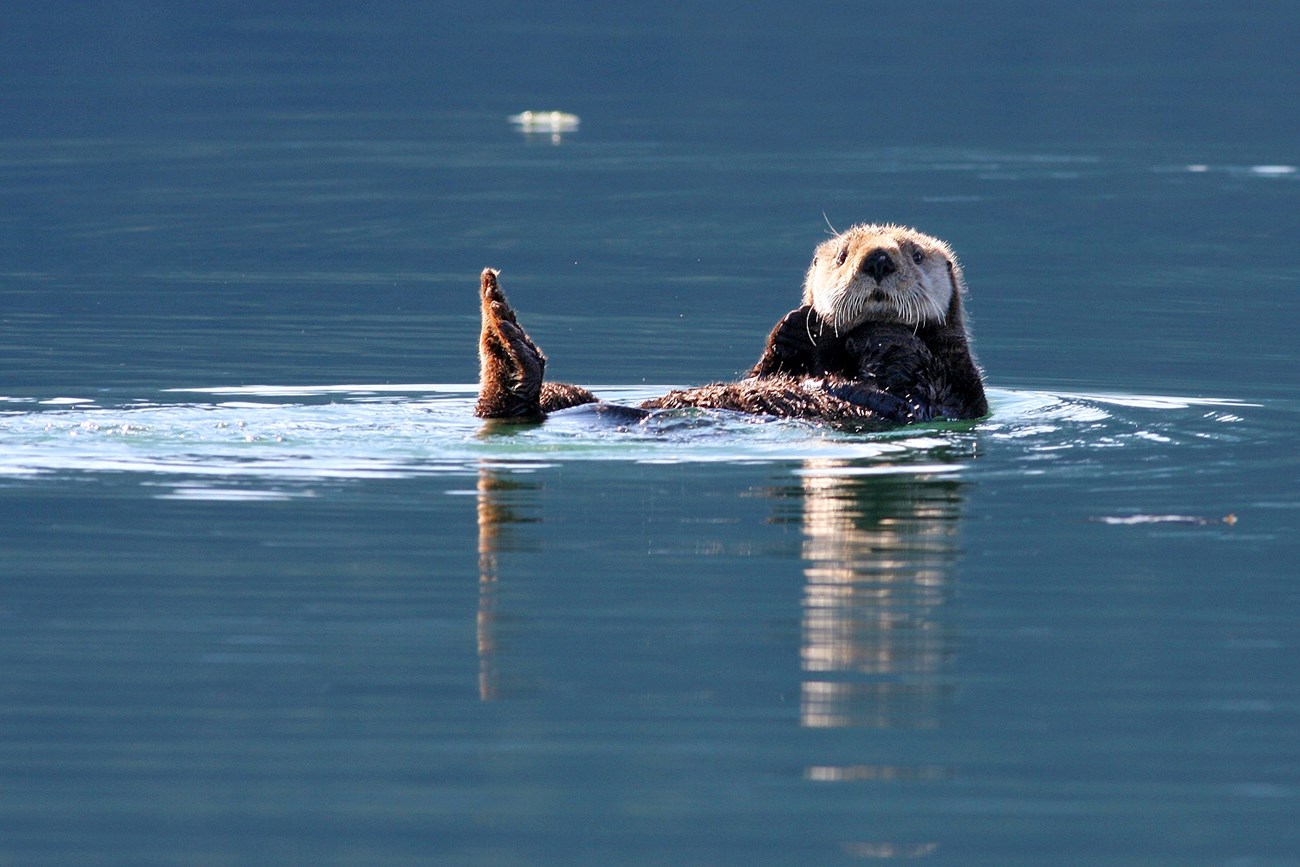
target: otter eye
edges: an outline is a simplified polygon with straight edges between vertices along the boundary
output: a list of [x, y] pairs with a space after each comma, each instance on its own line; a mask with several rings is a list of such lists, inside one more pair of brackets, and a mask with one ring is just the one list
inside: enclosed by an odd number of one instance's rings
[[843, 265], [846, 260], [847, 256], [847, 248], [841, 248], [835, 260], [835, 264], [839, 266]]
[[915, 249], [912, 253], [912, 259], [914, 263], [918, 265], [922, 263], [925, 257], [923, 252], [919, 249]]

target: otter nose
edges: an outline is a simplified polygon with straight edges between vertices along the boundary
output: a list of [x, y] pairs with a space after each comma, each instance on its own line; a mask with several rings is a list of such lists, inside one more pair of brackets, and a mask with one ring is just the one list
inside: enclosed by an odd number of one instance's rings
[[880, 248], [871, 252], [862, 262], [861, 270], [875, 279], [877, 283], [897, 269], [894, 261], [888, 253]]

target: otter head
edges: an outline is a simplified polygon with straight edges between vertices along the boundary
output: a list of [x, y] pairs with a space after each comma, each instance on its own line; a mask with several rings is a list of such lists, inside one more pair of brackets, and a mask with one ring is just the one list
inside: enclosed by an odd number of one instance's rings
[[812, 306], [823, 321], [841, 333], [868, 321], [890, 322], [913, 326], [942, 324], [959, 315], [960, 294], [963, 290], [961, 271], [951, 248], [943, 241], [905, 227], [875, 224], [854, 226], [817, 246], [806, 276], [803, 303]]

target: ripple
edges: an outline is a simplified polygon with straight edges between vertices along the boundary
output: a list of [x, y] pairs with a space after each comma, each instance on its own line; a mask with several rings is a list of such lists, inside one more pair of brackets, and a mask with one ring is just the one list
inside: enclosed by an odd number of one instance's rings
[[[1176, 456], [1178, 451], [1241, 437], [1257, 404], [1223, 399], [1131, 394], [1073, 394], [1028, 390], [989, 389], [992, 415], [980, 423], [918, 425], [886, 433], [854, 433], [803, 420], [765, 420], [727, 412], [681, 411], [657, 413], [641, 423], [615, 422], [580, 408], [553, 415], [544, 425], [488, 426], [472, 416], [475, 386], [438, 384], [396, 385], [353, 384], [304, 386], [263, 385], [162, 391], [152, 395], [109, 399], [12, 397], [0, 419], [0, 477], [25, 480], [111, 473], [136, 475], [168, 499], [254, 500], [305, 496], [310, 484], [437, 475], [462, 478], [487, 465], [522, 473], [570, 461], [617, 461], [656, 465], [712, 462], [797, 464], [796, 473], [851, 475], [896, 474], [1042, 473], [1050, 468], [1099, 473], [1095, 456], [1103, 450], [1140, 450], [1145, 463], [1162, 454], [1164, 463], [1192, 460]], [[665, 390], [666, 386], [604, 386], [598, 390], [613, 402], [632, 403]], [[993, 452], [1001, 456], [993, 465], [972, 458]]]

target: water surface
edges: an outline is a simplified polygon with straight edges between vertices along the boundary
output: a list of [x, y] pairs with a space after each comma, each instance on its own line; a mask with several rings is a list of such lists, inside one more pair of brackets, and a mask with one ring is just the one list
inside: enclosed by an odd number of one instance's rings
[[[147, 3], [98, 11], [16, 6], [0, 36], [0, 552], [0, 862], [7, 864], [841, 864], [904, 860], [943, 864], [1297, 864], [1300, 754], [1297, 606], [1297, 214], [1296, 14], [1268, 4], [1038, 9], [940, 2], [903, 13], [846, 6], [584, 10], [559, 4], [480, 3], [472, 11], [323, 3], [308, 10]], [[624, 429], [579, 410], [522, 428], [485, 427], [473, 418], [478, 271], [491, 265], [550, 360], [547, 373], [622, 401], [735, 375], [752, 365], [772, 324], [795, 305], [812, 246], [854, 221], [903, 221], [951, 241], [965, 265], [976, 350], [990, 381], [990, 418], [872, 435], [716, 413], [666, 413]], [[572, 111], [582, 123], [559, 137], [521, 134], [506, 118], [528, 108]]]

